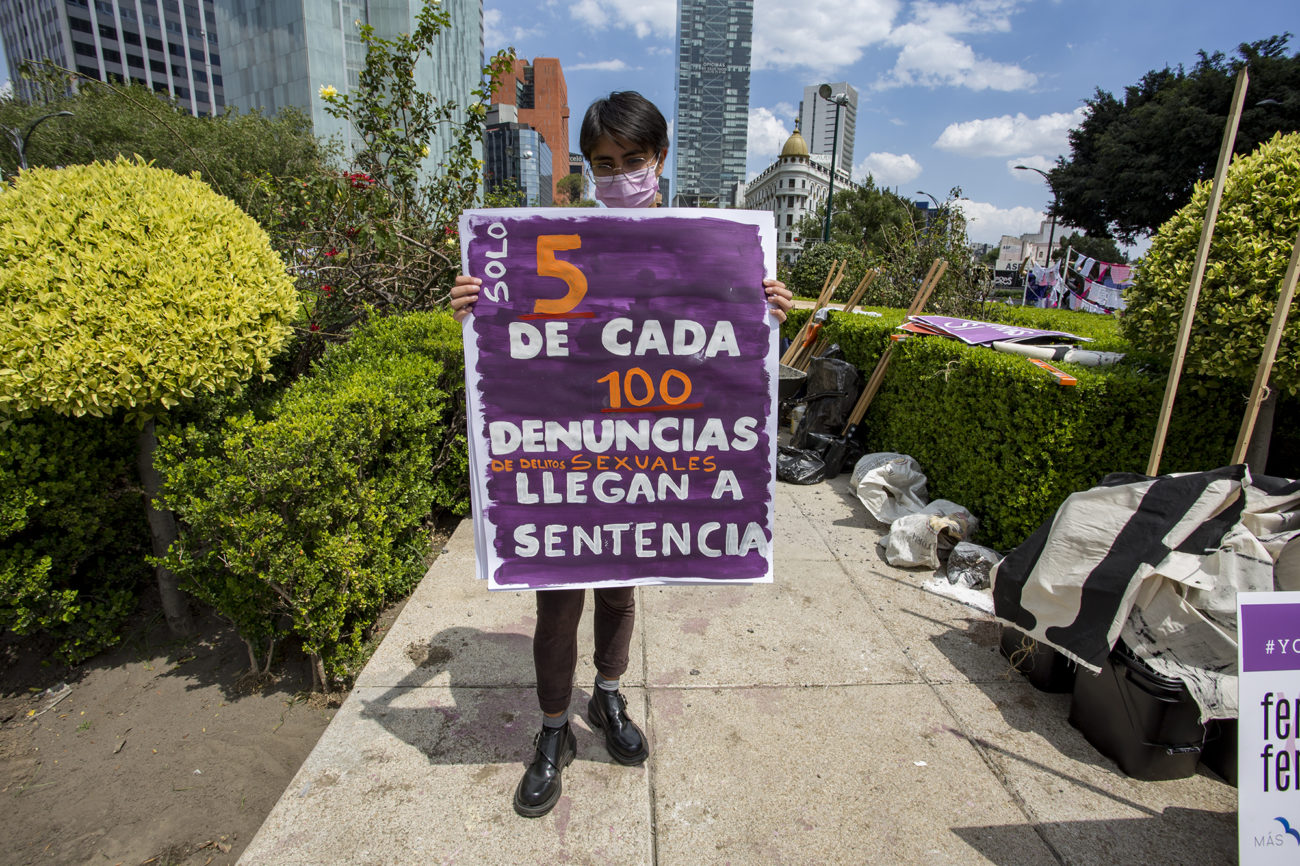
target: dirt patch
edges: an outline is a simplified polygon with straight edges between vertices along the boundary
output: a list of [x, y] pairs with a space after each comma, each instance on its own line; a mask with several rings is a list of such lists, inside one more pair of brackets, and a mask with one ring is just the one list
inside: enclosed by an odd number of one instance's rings
[[[195, 638], [173, 640], [156, 610], [139, 613], [120, 646], [74, 669], [47, 661], [49, 646], [39, 639], [20, 639], [0, 632], [0, 815], [0, 861], [9, 866], [36, 864], [110, 864], [162, 866], [222, 866], [235, 863], [322, 734], [347, 693], [312, 694], [309, 662], [293, 651], [276, 664], [276, 676], [249, 677], [247, 651], [234, 629], [210, 613], [200, 618]], [[390, 607], [378, 622], [371, 644], [376, 647], [404, 605]], [[431, 549], [439, 552], [450, 531], [440, 526]]]

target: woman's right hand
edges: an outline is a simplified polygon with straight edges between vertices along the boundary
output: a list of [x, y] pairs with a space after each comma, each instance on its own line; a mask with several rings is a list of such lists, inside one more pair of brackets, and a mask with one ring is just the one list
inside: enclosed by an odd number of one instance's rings
[[456, 276], [451, 292], [450, 305], [456, 322], [462, 322], [471, 314], [473, 305], [477, 300], [481, 279], [461, 274]]

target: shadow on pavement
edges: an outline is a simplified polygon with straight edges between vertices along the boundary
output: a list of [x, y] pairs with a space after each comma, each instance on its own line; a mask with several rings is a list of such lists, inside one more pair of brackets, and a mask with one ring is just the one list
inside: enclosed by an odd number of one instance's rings
[[[397, 684], [371, 696], [375, 689], [366, 689], [359, 695], [362, 718], [375, 720], [391, 734], [422, 752], [431, 764], [495, 764], [518, 761], [522, 766], [533, 758], [533, 736], [539, 729], [540, 714], [534, 687], [531, 636], [512, 632], [488, 632], [466, 626], [441, 630], [425, 644], [412, 644], [406, 651], [416, 667]], [[595, 738], [579, 734], [579, 757], [594, 760], [609, 760], [602, 747], [594, 748]], [[590, 691], [575, 687], [572, 711], [575, 720], [584, 715]]]

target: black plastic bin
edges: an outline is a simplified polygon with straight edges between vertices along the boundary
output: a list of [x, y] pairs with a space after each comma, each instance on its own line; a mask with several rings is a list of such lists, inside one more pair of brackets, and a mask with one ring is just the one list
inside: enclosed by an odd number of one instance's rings
[[1233, 718], [1211, 719], [1206, 725], [1206, 737], [1201, 756], [1201, 764], [1229, 784], [1236, 787], [1238, 783], [1238, 720]]
[[1000, 643], [1000, 651], [1011, 663], [1014, 669], [1023, 674], [1034, 687], [1041, 691], [1053, 693], [1068, 693], [1072, 691], [1077, 667], [1075, 663], [1051, 647], [1035, 640], [1019, 630], [1003, 624]]
[[1110, 654], [1100, 673], [1094, 676], [1082, 671], [1075, 679], [1069, 721], [1103, 754], [1115, 761], [1126, 775], [1141, 780], [1169, 780], [1189, 777], [1195, 773], [1205, 739], [1205, 729], [1199, 720], [1199, 708], [1181, 682], [1156, 673], [1120, 642]]

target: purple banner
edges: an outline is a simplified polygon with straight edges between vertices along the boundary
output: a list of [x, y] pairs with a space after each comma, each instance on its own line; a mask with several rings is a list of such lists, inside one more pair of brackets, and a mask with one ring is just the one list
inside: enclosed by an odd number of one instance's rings
[[465, 272], [484, 280], [466, 335], [466, 359], [478, 570], [496, 590], [682, 582], [757, 582], [771, 579], [776, 333], [762, 290], [773, 232], [770, 213], [689, 210], [514, 210], [469, 211], [460, 220]]
[[979, 345], [996, 341], [1012, 342], [1054, 337], [1075, 340], [1083, 340], [1087, 339], [1065, 332], [1046, 330], [944, 316], [927, 316], [910, 316], [911, 321], [921, 322], [971, 345]]
[[1300, 670], [1300, 604], [1267, 604], [1247, 603], [1243, 595], [1239, 628], [1244, 671], [1267, 671]]

